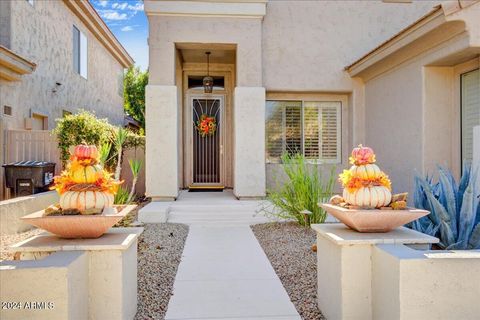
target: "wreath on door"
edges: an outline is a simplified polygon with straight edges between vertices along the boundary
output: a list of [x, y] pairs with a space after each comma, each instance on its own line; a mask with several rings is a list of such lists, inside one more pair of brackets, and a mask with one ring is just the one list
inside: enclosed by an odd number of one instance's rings
[[203, 114], [197, 122], [196, 125], [196, 129], [201, 137], [213, 136], [215, 134], [217, 125], [216, 122], [215, 117], [211, 117], [205, 114]]

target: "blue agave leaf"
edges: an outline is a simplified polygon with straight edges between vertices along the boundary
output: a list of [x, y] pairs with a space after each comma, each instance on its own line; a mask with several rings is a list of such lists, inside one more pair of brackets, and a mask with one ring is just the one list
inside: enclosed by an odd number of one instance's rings
[[449, 250], [462, 249], [461, 246], [461, 241], [448, 245], [445, 249], [445, 250]]
[[456, 239], [455, 239], [452, 231], [449, 224], [447, 222], [443, 221], [441, 221], [440, 229], [440, 233], [442, 241], [443, 242], [444, 242], [447, 247], [447, 248], [455, 244], [456, 244]]
[[473, 185], [472, 181], [471, 181], [465, 191], [460, 212], [459, 229], [458, 240], [462, 242], [461, 248], [465, 249], [468, 243], [469, 237], [473, 229], [475, 220], [474, 209]]
[[436, 236], [436, 234], [440, 226], [440, 225], [435, 226], [433, 223], [431, 223], [424, 229], [423, 233], [433, 236]]
[[[431, 212], [430, 217], [434, 224], [439, 224], [442, 219], [442, 217], [440, 217], [441, 212], [438, 212], [434, 206], [433, 203], [436, 203], [436, 206], [441, 206], [441, 205], [435, 197], [432, 192], [432, 190], [431, 186], [427, 181], [420, 178], [417, 181], [421, 187], [427, 200], [426, 199], [426, 203], [429, 205], [424, 205], [422, 208]], [[448, 216], [445, 212], [445, 218], [449, 219], [448, 218]]]
[[473, 231], [472, 231], [470, 239], [468, 243], [467, 249], [480, 249], [480, 224], [477, 224]]
[[473, 169], [472, 170], [471, 180], [473, 191], [473, 212], [475, 213], [475, 217], [474, 222], [476, 224], [480, 222], [480, 165]]
[[459, 213], [461, 209], [463, 200], [463, 195], [469, 183], [471, 172], [471, 165], [465, 162], [463, 165], [463, 173], [461, 179], [459, 183], [457, 197], [457, 213]]
[[[424, 179], [418, 176], [414, 176], [414, 203], [415, 207], [420, 208], [427, 209], [426, 206], [428, 202], [420, 180]], [[426, 180], [428, 184], [428, 177]]]
[[451, 184], [451, 180], [449, 177], [449, 172], [443, 168], [439, 166], [439, 183], [441, 192], [438, 200], [446, 210], [450, 218], [449, 224], [451, 229], [453, 233], [454, 238], [457, 239], [457, 236], [456, 201], [455, 197], [456, 193], [455, 186]]

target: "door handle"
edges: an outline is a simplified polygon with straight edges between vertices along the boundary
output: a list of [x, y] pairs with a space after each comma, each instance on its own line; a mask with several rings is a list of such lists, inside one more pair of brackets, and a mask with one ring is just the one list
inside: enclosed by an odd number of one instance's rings
[[223, 155], [223, 145], [220, 145], [220, 155]]

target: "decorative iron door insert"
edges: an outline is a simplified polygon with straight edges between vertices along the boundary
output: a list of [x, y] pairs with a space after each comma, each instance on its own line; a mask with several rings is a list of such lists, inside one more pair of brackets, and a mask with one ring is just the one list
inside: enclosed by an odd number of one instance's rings
[[221, 137], [222, 131], [222, 99], [215, 97], [202, 98], [194, 97], [191, 101], [193, 119], [192, 124], [193, 128], [192, 133], [192, 167], [193, 178], [192, 181], [194, 185], [222, 185], [222, 141]]

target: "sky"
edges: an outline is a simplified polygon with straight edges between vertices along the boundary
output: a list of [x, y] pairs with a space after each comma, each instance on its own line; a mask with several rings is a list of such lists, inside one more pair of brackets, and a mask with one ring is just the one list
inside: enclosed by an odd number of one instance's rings
[[114, 34], [135, 61], [135, 64], [143, 70], [148, 69], [148, 47], [147, 43], [148, 29], [147, 19], [144, 12], [142, 0], [90, 0], [91, 3]]

